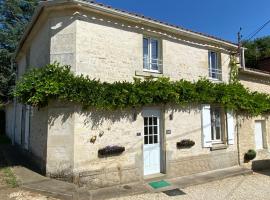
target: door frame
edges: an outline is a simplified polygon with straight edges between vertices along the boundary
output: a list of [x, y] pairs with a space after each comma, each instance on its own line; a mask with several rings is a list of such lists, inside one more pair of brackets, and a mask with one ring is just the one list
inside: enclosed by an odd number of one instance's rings
[[[265, 120], [255, 120], [254, 125], [254, 137], [255, 149], [258, 150], [262, 150], [266, 148], [267, 148], [266, 137], [266, 132], [265, 128], [266, 128], [265, 124]], [[256, 123], [260, 123], [261, 125], [261, 134], [262, 144], [262, 148], [258, 149], [257, 148], [256, 132]]]
[[[159, 107], [147, 107], [143, 109], [141, 114], [142, 116], [142, 122], [144, 119], [144, 117], [148, 116], [152, 113], [151, 112], [155, 114], [158, 113], [159, 113], [159, 136], [160, 154], [160, 172], [158, 173], [162, 173], [165, 174], [166, 172], [166, 156], [165, 145], [165, 141], [164, 122], [164, 110]], [[141, 157], [142, 163], [142, 172], [143, 176], [147, 176], [149, 175], [144, 175], [144, 123], [143, 121], [142, 134], [142, 159]]]

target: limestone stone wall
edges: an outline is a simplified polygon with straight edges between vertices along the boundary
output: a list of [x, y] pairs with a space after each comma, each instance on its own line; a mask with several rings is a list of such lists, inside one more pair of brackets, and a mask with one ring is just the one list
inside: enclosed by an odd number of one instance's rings
[[36, 67], [42, 67], [49, 63], [50, 62], [49, 58], [50, 42], [50, 35], [49, 20], [45, 21], [44, 21], [42, 25], [33, 38], [33, 41], [32, 41], [28, 51], [26, 51], [26, 56], [29, 56], [29, 62], [27, 67], [31, 68]]
[[46, 150], [47, 155], [46, 160], [46, 175], [57, 178], [62, 178], [66, 180], [72, 180], [72, 175], [74, 163], [74, 123], [73, 110], [73, 106], [62, 103], [53, 103], [48, 108], [48, 118], [47, 125], [48, 125]]
[[45, 170], [46, 165], [47, 147], [47, 141], [48, 121], [48, 110], [47, 108], [43, 108], [39, 109], [34, 107], [31, 107], [30, 112], [30, 123], [29, 144], [29, 151], [34, 157], [35, 155], [36, 164], [38, 165], [42, 172], [46, 171]]
[[[132, 182], [144, 181], [143, 170], [143, 119], [141, 110], [130, 110], [105, 112], [93, 110], [82, 111], [81, 107], [75, 105], [56, 103], [49, 106], [48, 111], [49, 119], [47, 153], [47, 175], [54, 177], [64, 177], [81, 185], [87, 185], [93, 188], [103, 187]], [[200, 107], [196, 108], [182, 109], [174, 107], [152, 107], [162, 111], [161, 122], [164, 126], [161, 130], [161, 134], [164, 139], [163, 152], [162, 159], [165, 160], [162, 172], [166, 173], [166, 177], [173, 177], [187, 175], [217, 169], [234, 166], [238, 164], [237, 149], [237, 142], [233, 145], [229, 145], [227, 149], [211, 151], [209, 148], [203, 148], [201, 140], [201, 116]], [[98, 150], [109, 145], [118, 145], [126, 147], [126, 151], [119, 156], [105, 157], [100, 158], [98, 155]], [[183, 139], [191, 139], [195, 141], [195, 146], [189, 149], [177, 149], [175, 143]], [[172, 111], [174, 112], [172, 121], [168, 118]], [[171, 134], [166, 135], [166, 130], [171, 130]], [[135, 120], [134, 113], [138, 113]], [[138, 137], [137, 133], [142, 133]]]
[[[270, 128], [270, 124], [269, 117], [260, 116], [251, 118], [246, 117], [242, 116], [243, 117], [239, 117], [239, 138], [240, 144], [239, 148], [240, 152], [240, 160], [243, 165], [247, 167], [252, 167], [252, 165], [256, 164], [257, 161], [262, 160], [269, 160], [270, 158], [269, 148], [270, 146], [270, 134], [269, 132]], [[257, 150], [255, 144], [255, 121], [257, 120], [261, 120], [266, 123], [264, 128], [263, 126], [263, 144], [264, 148], [261, 150]], [[255, 157], [254, 161], [246, 162], [244, 160], [244, 155], [249, 149], [253, 149], [256, 150], [257, 154], [256, 159]]]
[[[168, 76], [174, 80], [184, 79], [186, 80], [195, 81], [203, 77], [209, 77], [208, 60], [208, 53], [209, 49], [193, 45], [178, 42], [173, 40], [163, 39], [163, 68], [164, 74]], [[229, 55], [221, 51], [222, 76], [222, 80], [226, 82], [229, 80]]]
[[[202, 142], [201, 107], [189, 107], [181, 108], [174, 106], [176, 107], [167, 107], [164, 115], [165, 123], [165, 130], [171, 130], [171, 134], [167, 135], [165, 133], [165, 140], [167, 171], [167, 175], [170, 177], [180, 176], [203, 172], [238, 165], [237, 142], [236, 128], [235, 131], [235, 141], [234, 145], [228, 145], [226, 149], [211, 151], [210, 148], [203, 148]], [[175, 143], [184, 139], [189, 139], [193, 140], [195, 144], [192, 148], [184, 149], [177, 149]], [[173, 118], [171, 121], [168, 115], [173, 114]]]
[[[268, 115], [266, 116], [251, 117], [245, 116], [239, 116], [239, 126], [240, 156], [240, 160], [243, 165], [247, 167], [258, 169], [263, 167], [262, 165], [266, 165], [264, 167], [270, 167], [270, 165], [266, 166], [267, 161], [269, 162], [270, 158], [270, 154], [269, 150], [270, 146], [270, 120]], [[251, 91], [255, 91], [262, 92], [270, 94], [270, 83], [269, 78], [264, 77], [256, 75], [246, 74], [240, 73], [239, 78], [240, 82], [246, 87], [250, 89]], [[255, 144], [255, 120], [261, 120], [265, 122], [264, 133], [263, 139], [264, 145], [264, 149], [257, 151], [257, 155], [254, 161], [251, 161], [247, 163], [244, 162], [244, 154], [250, 149], [256, 149]]]
[[254, 91], [262, 92], [270, 94], [270, 81], [268, 77], [264, 77], [256, 75], [251, 75], [240, 73], [239, 75], [239, 79], [242, 84], [251, 90]]
[[[143, 73], [143, 36], [151, 36], [160, 40], [162, 52], [163, 68], [163, 76], [169, 77], [174, 80], [184, 79], [192, 81], [200, 78], [209, 76], [208, 69], [208, 52], [210, 49], [194, 44], [199, 41], [196, 41], [192, 44], [181, 42], [158, 35], [159, 30], [154, 30], [152, 27], [150, 32], [147, 27], [143, 29], [132, 29], [136, 24], [88, 12], [81, 11], [80, 15], [77, 19], [76, 24], [76, 73], [88, 75], [91, 78], [96, 78], [102, 81], [110, 82], [127, 80], [132, 81], [134, 77], [141, 77]], [[229, 78], [229, 53], [225, 51], [213, 49], [221, 53], [222, 75], [223, 81], [227, 82]], [[156, 73], [146, 73], [147, 76], [151, 75], [156, 76]]]
[[73, 12], [68, 11], [64, 13], [63, 12], [52, 14], [50, 16], [50, 60], [49, 58], [50, 63], [57, 62], [58, 62], [62, 65], [70, 65], [72, 70], [76, 71], [76, 36], [76, 21], [74, 17], [73, 15], [72, 17]]

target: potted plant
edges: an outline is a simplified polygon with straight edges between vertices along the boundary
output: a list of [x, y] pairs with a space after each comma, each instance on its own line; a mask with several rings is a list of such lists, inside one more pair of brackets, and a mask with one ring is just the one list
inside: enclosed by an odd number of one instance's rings
[[252, 149], [250, 149], [250, 151], [249, 149], [247, 153], [245, 153], [244, 158], [247, 162], [248, 161], [253, 160], [256, 156], [256, 151]]
[[195, 145], [195, 142], [189, 139], [185, 139], [181, 140], [179, 143], [178, 141], [176, 145], [178, 149], [186, 148], [190, 148]]
[[98, 156], [100, 157], [111, 156], [118, 155], [125, 151], [125, 147], [114, 145], [112, 146], [107, 146], [98, 150]]

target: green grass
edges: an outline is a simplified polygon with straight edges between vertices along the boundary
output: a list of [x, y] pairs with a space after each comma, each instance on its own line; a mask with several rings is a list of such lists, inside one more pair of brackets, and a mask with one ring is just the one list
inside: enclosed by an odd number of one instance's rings
[[13, 187], [13, 188], [18, 186], [18, 183], [16, 178], [10, 167], [6, 167], [2, 169], [2, 171], [4, 175], [4, 179], [7, 184], [12, 187]]
[[6, 135], [0, 134], [0, 144], [9, 144], [12, 142], [10, 140]]

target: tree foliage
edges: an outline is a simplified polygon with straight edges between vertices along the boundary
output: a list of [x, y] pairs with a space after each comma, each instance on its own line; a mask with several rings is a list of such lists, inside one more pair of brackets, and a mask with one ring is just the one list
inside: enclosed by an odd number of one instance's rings
[[11, 61], [19, 40], [24, 30], [26, 25], [30, 19], [34, 10], [34, 9], [37, 4], [38, 0], [0, 0], [0, 60], [0, 103], [7, 101], [10, 93], [11, 89], [15, 82], [15, 78], [14, 67], [12, 67], [12, 61]]
[[245, 56], [246, 66], [252, 68], [257, 68], [258, 60], [268, 57], [270, 57], [270, 36], [268, 36], [266, 37], [258, 38], [252, 41], [244, 41], [242, 45], [248, 49], [245, 51]]
[[233, 82], [229, 84], [223, 83], [214, 83], [206, 79], [202, 79], [195, 82], [190, 82], [185, 80], [171, 81], [167, 78], [151, 79], [143, 80], [134, 78], [134, 82], [120, 82], [108, 83], [93, 79], [83, 75], [77, 76], [72, 73], [69, 66], [60, 66], [56, 64], [50, 64], [42, 68], [35, 68], [26, 73], [18, 83], [15, 89], [14, 94], [20, 102], [34, 106], [43, 107], [48, 105], [49, 101], [55, 99], [72, 102], [80, 104], [85, 108], [108, 109], [121, 109], [131, 107], [140, 107], [146, 105], [171, 104], [181, 105], [194, 104], [220, 104], [227, 108], [240, 112], [244, 112], [252, 115], [256, 115], [270, 113], [270, 98], [268, 94], [259, 93], [250, 91], [238, 82]]

